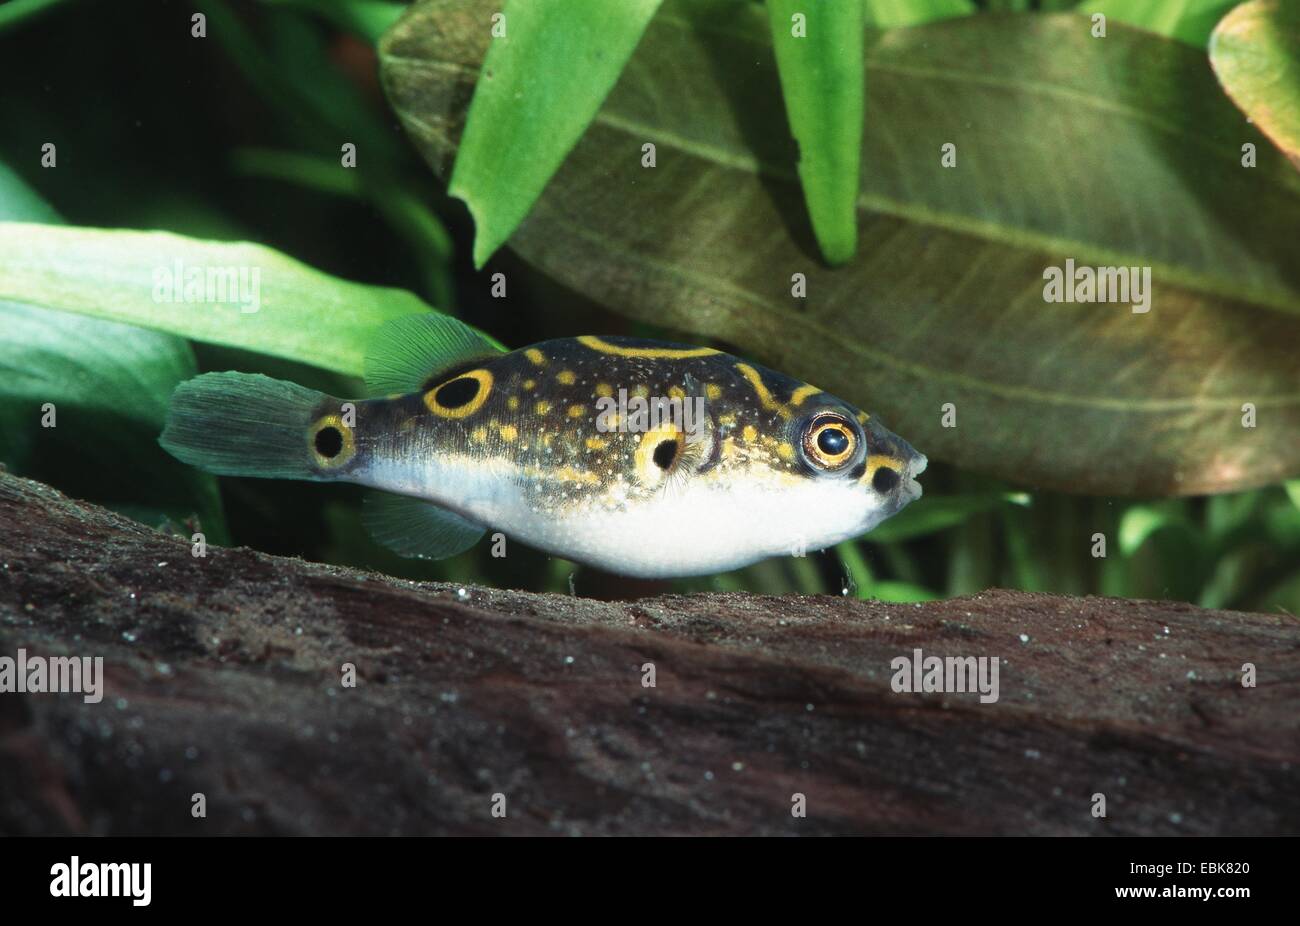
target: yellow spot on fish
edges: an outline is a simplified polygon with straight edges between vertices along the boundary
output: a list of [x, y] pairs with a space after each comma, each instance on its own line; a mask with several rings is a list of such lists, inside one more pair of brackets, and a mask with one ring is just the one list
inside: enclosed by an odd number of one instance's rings
[[860, 424], [866, 424], [870, 417], [868, 413], [864, 412], [860, 412], [857, 414], [857, 418]]
[[595, 484], [599, 482], [599, 479], [595, 473], [584, 471], [580, 471], [570, 466], [564, 466], [555, 471], [556, 476], [565, 481], [570, 481], [587, 484]]
[[649, 395], [649, 388], [645, 385], [637, 385], [632, 391], [632, 395], [636, 397], [646, 399]]
[[514, 410], [518, 409], [520, 404], [518, 397], [514, 396], [510, 396], [507, 401], [507, 405], [509, 409]]
[[576, 377], [572, 371], [564, 370], [556, 375], [557, 381], [565, 385], [571, 385], [575, 383]]
[[743, 438], [748, 443], [754, 442], [757, 438], [757, 430], [751, 425], [746, 425], [743, 430]]
[[583, 406], [574, 404], [576, 405], [570, 405], [567, 411], [568, 417], [573, 418], [580, 418], [585, 414], [586, 410]]
[[540, 416], [546, 415], [551, 410], [551, 403], [544, 400], [537, 402], [535, 408], [536, 414]]
[[588, 437], [585, 442], [586, 448], [593, 450], [598, 450], [606, 448], [608, 445], [606, 441], [598, 437]]
[[530, 348], [524, 351], [526, 357], [535, 365], [540, 366], [545, 365], [546, 359], [542, 352], [536, 348]]
[[673, 386], [668, 389], [669, 397], [671, 398], [680, 400], [685, 398], [685, 392], [680, 386]]
[[782, 442], [776, 448], [778, 455], [782, 458], [788, 461], [792, 461], [795, 457], [795, 452], [793, 446], [786, 442]]
[[487, 438], [487, 429], [481, 426], [476, 428], [472, 431], [470, 436], [473, 441], [477, 443], [482, 443]]
[[518, 432], [516, 427], [512, 425], [499, 426], [499, 433], [503, 440], [510, 442], [514, 441], [518, 435]]
[[601, 397], [613, 397], [613, 389], [608, 383], [599, 383], [596, 388], [596, 394]]
[[616, 345], [594, 336], [577, 337], [578, 342], [592, 349], [602, 353], [626, 357], [661, 359], [672, 359], [710, 356], [720, 352], [710, 348], [641, 348]]
[[522, 387], [525, 391], [529, 391], [533, 389], [536, 385], [535, 380], [530, 378], [523, 381]]
[[715, 400], [720, 398], [722, 394], [722, 389], [716, 384], [711, 383], [706, 385], [706, 395], [711, 400]]

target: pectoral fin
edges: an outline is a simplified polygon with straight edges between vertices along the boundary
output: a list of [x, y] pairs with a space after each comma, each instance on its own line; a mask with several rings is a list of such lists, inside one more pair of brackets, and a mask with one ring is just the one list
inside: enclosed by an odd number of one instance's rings
[[485, 532], [484, 527], [432, 503], [415, 498], [375, 491], [367, 493], [362, 509], [362, 522], [378, 542], [404, 557], [428, 559], [444, 559], [461, 553], [475, 545]]

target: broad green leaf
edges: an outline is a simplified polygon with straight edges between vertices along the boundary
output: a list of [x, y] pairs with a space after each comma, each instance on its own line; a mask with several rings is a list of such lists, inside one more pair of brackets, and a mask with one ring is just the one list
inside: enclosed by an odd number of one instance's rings
[[1290, 0], [1254, 0], [1238, 7], [1221, 21], [1211, 37], [1210, 60], [1223, 87], [1242, 112], [1283, 152], [1300, 168], [1300, 4]]
[[973, 14], [977, 10], [971, 0], [863, 0], [866, 22], [875, 27], [885, 29], [919, 25], [940, 19]]
[[[475, 222], [474, 263], [480, 267], [510, 237], [583, 132], [616, 81], [662, 0], [509, 0], [500, 14], [496, 6], [478, 5], [474, 20], [454, 24], [491, 45], [482, 63], [481, 80], [476, 84], [448, 193], [465, 201]], [[462, 38], [431, 33], [421, 37], [435, 48], [444, 39]], [[640, 145], [630, 146], [625, 153], [630, 162], [641, 163]], [[418, 51], [413, 51], [413, 68], [424, 67]]]
[[[181, 338], [111, 322], [0, 300], [0, 463], [19, 473], [53, 483], [66, 492], [105, 504], [155, 527], [166, 517], [178, 523], [195, 513], [211, 542], [225, 542], [226, 536], [215, 478], [171, 459], [157, 445], [172, 388], [198, 373], [191, 347]], [[0, 218], [60, 223], [58, 214], [4, 165], [0, 163]]]
[[1078, 13], [1089, 16], [1098, 13], [1106, 15], [1108, 25], [1113, 22], [1122, 23], [1176, 39], [1201, 49], [1205, 47], [1216, 22], [1240, 0], [1081, 0], [1076, 9]]
[[[1258, 137], [1217, 89], [1203, 52], [1118, 24], [1097, 41], [1077, 14], [965, 17], [883, 33], [866, 57], [867, 122], [857, 259], [835, 271], [819, 266], [801, 202], [791, 141], [772, 129], [772, 99], [780, 90], [764, 11], [750, 2], [666, 2], [615, 89], [511, 242], [524, 257], [546, 273], [633, 318], [728, 342], [745, 353], [868, 408], [929, 456], [1027, 485], [1104, 494], [1192, 494], [1262, 485], [1300, 474], [1300, 380], [1295, 359], [1300, 337], [1300, 177], [1265, 144], [1257, 168], [1241, 168], [1240, 144]], [[380, 43], [382, 73], [390, 100], [431, 165], [446, 168], [488, 40], [475, 25], [493, 4], [428, 0], [414, 7]], [[1070, 259], [1080, 266], [1150, 267], [1153, 291], [1145, 314], [1116, 303], [1044, 302], [1044, 272]], [[649, 172], [623, 153], [647, 140], [658, 143], [658, 167]], [[941, 145], [956, 145], [957, 167], [940, 166]], [[1258, 409], [1258, 427], [1240, 426], [1246, 401]], [[792, 275], [806, 277], [807, 298], [791, 297]], [[942, 407], [954, 405], [958, 427], [942, 427]]]
[[798, 171], [813, 228], [824, 256], [831, 265], [850, 261], [856, 247], [856, 201], [858, 192], [864, 108], [863, 66], [864, 24], [862, 0], [828, 0], [812, 5], [803, 0], [766, 0], [787, 116], [799, 149]]
[[167, 233], [77, 228], [18, 223], [0, 223], [0, 298], [127, 323], [196, 340], [247, 349], [355, 376], [361, 375], [366, 345], [374, 330], [389, 319], [430, 310], [428, 306], [407, 291], [348, 282], [317, 271], [270, 248], [255, 244], [203, 241]]
[[[189, 346], [179, 338], [130, 326], [0, 300], [0, 385], [0, 397], [6, 409], [0, 443], [0, 458], [20, 472], [42, 479], [77, 497], [90, 498], [155, 527], [166, 517], [179, 524], [196, 512], [209, 542], [226, 542], [215, 478], [168, 457], [157, 444], [173, 388], [198, 373]], [[54, 427], [43, 426], [52, 410]]]

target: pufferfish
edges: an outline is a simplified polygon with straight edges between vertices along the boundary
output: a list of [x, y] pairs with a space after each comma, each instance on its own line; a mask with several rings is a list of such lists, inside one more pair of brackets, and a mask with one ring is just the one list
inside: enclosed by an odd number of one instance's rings
[[270, 377], [229, 372], [203, 374], [176, 387], [160, 444], [182, 461], [220, 475], [347, 482], [377, 490], [363, 507], [363, 519], [375, 538], [404, 556], [442, 558], [467, 550], [490, 529], [546, 552], [622, 575], [663, 578], [734, 570], [768, 557], [821, 549], [870, 530], [922, 494], [916, 479], [927, 459], [865, 412], [820, 389], [718, 350], [625, 337], [589, 336], [552, 340], [504, 353], [472, 329], [446, 316], [427, 314], [394, 319], [381, 328], [366, 358], [366, 381], [373, 398], [345, 400]]

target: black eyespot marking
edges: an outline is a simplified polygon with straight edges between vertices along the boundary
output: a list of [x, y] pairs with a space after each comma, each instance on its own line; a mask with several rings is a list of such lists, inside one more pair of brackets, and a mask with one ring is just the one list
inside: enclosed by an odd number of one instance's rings
[[848, 436], [844, 431], [833, 428], [825, 428], [818, 433], [817, 440], [817, 447], [828, 456], [835, 457], [843, 453], [849, 448], [850, 440]]
[[674, 440], [663, 440], [654, 449], [652, 457], [655, 464], [661, 469], [666, 470], [671, 467], [677, 455], [678, 449], [678, 443]]
[[849, 472], [849, 479], [853, 481], [861, 479], [865, 472], [867, 464], [865, 460]]
[[900, 477], [897, 471], [887, 467], [882, 466], [875, 471], [872, 478], [872, 486], [879, 493], [884, 494], [893, 490], [900, 483]]
[[316, 433], [314, 441], [316, 452], [322, 457], [329, 459], [337, 457], [342, 450], [344, 445], [343, 435], [338, 428], [330, 426], [323, 428]]
[[472, 377], [465, 376], [446, 383], [437, 390], [435, 397], [438, 404], [447, 409], [453, 409], [463, 407], [476, 397], [481, 387], [479, 380]]

